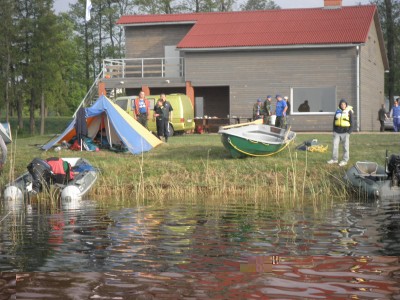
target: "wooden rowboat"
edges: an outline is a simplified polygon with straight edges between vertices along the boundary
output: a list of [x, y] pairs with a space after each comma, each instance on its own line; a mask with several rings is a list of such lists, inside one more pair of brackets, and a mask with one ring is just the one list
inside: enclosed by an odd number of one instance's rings
[[239, 124], [221, 127], [219, 131], [222, 143], [234, 158], [250, 156], [269, 156], [278, 153], [287, 147], [296, 137], [296, 133], [288, 129], [284, 129], [268, 125], [258, 124], [254, 122]]

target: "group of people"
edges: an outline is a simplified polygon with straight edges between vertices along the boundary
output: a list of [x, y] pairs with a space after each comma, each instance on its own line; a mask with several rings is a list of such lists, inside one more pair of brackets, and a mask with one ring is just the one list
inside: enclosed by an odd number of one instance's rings
[[[333, 119], [333, 142], [332, 159], [327, 162], [329, 164], [333, 164], [337, 163], [341, 166], [346, 166], [349, 159], [349, 137], [352, 132], [353, 114], [352, 107], [348, 105], [345, 99], [341, 99]], [[264, 102], [261, 98], [259, 98], [253, 108], [253, 120], [262, 119], [264, 124], [269, 124], [270, 118], [272, 114], [276, 114], [275, 127], [285, 128], [287, 126], [286, 121], [286, 114], [290, 111], [288, 99], [278, 94], [276, 97], [276, 105], [274, 113], [272, 110], [272, 98], [269, 94]], [[307, 99], [299, 106], [298, 111], [303, 112], [309, 112], [310, 108]], [[339, 146], [341, 142], [343, 145], [343, 158], [339, 163]], [[400, 106], [399, 108], [399, 124], [400, 126]]]
[[[349, 137], [353, 130], [353, 113], [352, 106], [349, 106], [345, 99], [341, 99], [333, 119], [333, 143], [332, 158], [326, 163], [331, 164], [338, 163], [340, 167], [347, 165], [349, 158]], [[276, 106], [274, 112], [272, 110], [272, 98], [269, 94], [264, 102], [259, 98], [253, 108], [253, 119], [263, 119], [263, 124], [269, 124], [271, 115], [275, 113], [276, 117], [275, 126], [283, 128], [286, 126], [286, 116], [289, 108], [287, 101], [279, 93], [276, 97]], [[155, 118], [157, 127], [157, 135], [159, 139], [164, 138], [167, 143], [169, 132], [168, 128], [171, 111], [173, 111], [171, 104], [166, 100], [166, 96], [163, 92], [154, 107], [153, 117]], [[134, 102], [135, 119], [146, 128], [150, 115], [149, 101], [145, 98], [145, 94], [142, 90]], [[400, 129], [400, 105], [399, 107], [400, 98], [396, 98], [394, 105], [390, 112], [390, 117], [393, 117], [394, 131], [398, 132]], [[0, 134], [0, 146], [2, 154], [0, 162], [0, 173], [7, 158], [7, 148]], [[381, 124], [380, 130], [384, 131], [384, 120], [388, 117], [383, 103], [378, 113], [378, 118]], [[343, 157], [339, 163], [339, 146], [341, 142], [343, 145]]]
[[[397, 98], [394, 102], [392, 109], [390, 111], [389, 116], [394, 119], [393, 120], [393, 128], [395, 132], [399, 132], [400, 130], [400, 105], [399, 107], [400, 98]], [[385, 108], [385, 104], [382, 104], [381, 108], [378, 112], [378, 119], [380, 123], [380, 131], [382, 132], [385, 130], [384, 121], [388, 118], [387, 113]]]
[[275, 114], [276, 116], [275, 122], [275, 126], [282, 128], [286, 127], [286, 115], [290, 112], [288, 97], [283, 97], [278, 94], [275, 96], [276, 100], [276, 104], [274, 112], [272, 109], [272, 96], [268, 95], [265, 101], [260, 98], [258, 99], [256, 104], [254, 104], [253, 109], [253, 120], [262, 119], [264, 124], [269, 124], [272, 115]]
[[[169, 101], [167, 101], [165, 93], [161, 93], [160, 98], [154, 106], [153, 117], [156, 121], [157, 133], [157, 137], [161, 140], [163, 136], [166, 143], [168, 141], [169, 131], [169, 121], [171, 113], [174, 110]], [[146, 128], [148, 128], [148, 121], [150, 118], [150, 105], [149, 100], [145, 96], [145, 92], [141, 91], [138, 96], [135, 100], [133, 104], [132, 110], [134, 111], [134, 116], [137, 121]]]

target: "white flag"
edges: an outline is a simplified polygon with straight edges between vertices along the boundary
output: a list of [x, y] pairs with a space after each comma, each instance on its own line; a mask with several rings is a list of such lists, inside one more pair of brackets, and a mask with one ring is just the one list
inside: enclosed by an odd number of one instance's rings
[[90, 21], [91, 17], [90, 12], [92, 8], [92, 5], [91, 0], [87, 0], [86, 3], [86, 11], [85, 18], [86, 22]]

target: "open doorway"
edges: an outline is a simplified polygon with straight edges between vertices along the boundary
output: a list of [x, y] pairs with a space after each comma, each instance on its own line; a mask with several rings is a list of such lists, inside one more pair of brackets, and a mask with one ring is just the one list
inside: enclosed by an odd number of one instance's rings
[[[230, 110], [229, 91], [229, 86], [216, 86], [211, 87], [194, 87], [195, 98], [199, 99], [196, 102], [197, 103], [197, 108], [195, 104], [195, 114], [198, 117], [208, 116], [209, 117], [226, 118], [229, 114]], [[200, 114], [201, 110], [203, 112], [203, 116], [198, 116], [197, 110]]]

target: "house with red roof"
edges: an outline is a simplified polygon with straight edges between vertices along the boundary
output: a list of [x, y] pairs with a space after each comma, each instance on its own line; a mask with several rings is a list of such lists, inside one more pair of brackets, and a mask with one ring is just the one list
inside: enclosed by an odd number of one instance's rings
[[[195, 115], [199, 117], [208, 116], [221, 118], [234, 117], [247, 118], [252, 116], [252, 107], [258, 98], [265, 99], [267, 95], [277, 95], [288, 96], [290, 105], [288, 121], [294, 131], [332, 131], [333, 116], [340, 100], [344, 98], [353, 108], [355, 120], [355, 131], [379, 131], [377, 113], [384, 100], [384, 75], [389, 67], [377, 9], [375, 5], [342, 6], [341, 0], [321, 0], [321, 8], [287, 9], [256, 11], [222, 12], [159, 15], [125, 15], [117, 23], [125, 29], [126, 58], [121, 60], [105, 60], [102, 82], [106, 88], [124, 88], [127, 95], [137, 95], [140, 90], [153, 95], [161, 93], [185, 93], [190, 96], [195, 108]], [[309, 108], [300, 107], [307, 100]]]

